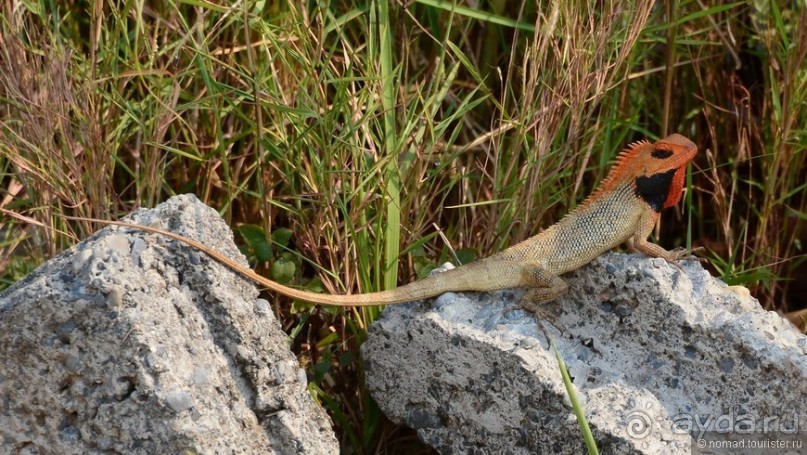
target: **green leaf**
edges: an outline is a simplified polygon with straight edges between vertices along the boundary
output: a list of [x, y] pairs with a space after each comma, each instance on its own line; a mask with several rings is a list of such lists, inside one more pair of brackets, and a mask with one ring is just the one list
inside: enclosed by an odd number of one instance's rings
[[332, 332], [325, 336], [317, 342], [316, 346], [318, 350], [322, 350], [323, 348], [332, 346], [337, 345], [341, 342], [341, 338], [339, 332]]
[[296, 264], [287, 258], [285, 253], [280, 258], [273, 262], [271, 268], [272, 278], [276, 281], [282, 284], [289, 284], [293, 278], [296, 272]]
[[258, 261], [264, 262], [269, 261], [272, 257], [272, 250], [271, 246], [267, 240], [267, 236], [260, 226], [248, 224], [245, 224], [238, 227], [238, 232], [246, 242]]
[[[300, 314], [308, 312], [318, 305], [302, 300], [294, 300], [290, 309], [291, 314]], [[325, 289], [320, 278], [316, 276], [303, 286], [303, 289], [309, 292], [318, 293], [324, 293]], [[339, 309], [338, 307], [322, 306], [320, 309], [330, 314], [335, 314]]]
[[343, 366], [348, 366], [354, 364], [357, 360], [357, 356], [352, 352], [349, 351], [342, 353], [339, 358], [340, 360], [340, 365]]
[[330, 368], [330, 362], [328, 358], [316, 364], [311, 367], [311, 372], [314, 374], [315, 380], [318, 383], [322, 382], [323, 377], [329, 372]]
[[419, 280], [426, 277], [430, 272], [436, 268], [436, 266], [433, 261], [430, 260], [424, 256], [413, 256], [413, 265], [415, 270], [416, 278]]
[[456, 257], [459, 262], [458, 266], [459, 265], [467, 264], [476, 261], [476, 251], [472, 248], [463, 248], [456, 251]]
[[273, 242], [283, 247], [288, 247], [290, 240], [293, 235], [293, 230], [286, 228], [280, 228], [275, 230], [272, 234], [272, 238]]

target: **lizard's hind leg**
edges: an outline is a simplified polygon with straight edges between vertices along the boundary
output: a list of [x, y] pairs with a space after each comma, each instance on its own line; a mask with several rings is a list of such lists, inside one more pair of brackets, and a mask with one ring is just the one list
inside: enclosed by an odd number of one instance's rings
[[535, 314], [540, 313], [540, 304], [547, 301], [552, 300], [566, 293], [568, 289], [568, 285], [563, 279], [540, 266], [535, 264], [527, 264], [523, 266], [522, 273], [523, 278], [528, 287], [519, 304], [522, 308]]

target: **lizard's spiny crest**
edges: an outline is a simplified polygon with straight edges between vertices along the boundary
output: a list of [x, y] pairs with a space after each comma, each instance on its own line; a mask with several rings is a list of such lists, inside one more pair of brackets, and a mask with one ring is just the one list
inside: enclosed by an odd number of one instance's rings
[[697, 152], [697, 146], [684, 136], [673, 134], [654, 143], [645, 140], [632, 143], [618, 156], [612, 170], [596, 191], [585, 200], [582, 206], [588, 205], [592, 201], [622, 184], [634, 185], [636, 195], [649, 204], [654, 211], [659, 212], [664, 208], [674, 206], [680, 199], [683, 188], [687, 164], [692, 160]]

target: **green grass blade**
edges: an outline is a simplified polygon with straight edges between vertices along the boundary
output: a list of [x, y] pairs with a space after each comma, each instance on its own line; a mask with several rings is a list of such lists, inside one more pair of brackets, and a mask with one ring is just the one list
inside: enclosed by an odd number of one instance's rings
[[518, 21], [495, 14], [477, 10], [467, 7], [439, 0], [416, 0], [416, 2], [429, 6], [437, 8], [473, 19], [513, 28], [524, 30], [533, 33], [535, 29], [534, 25]]
[[392, 59], [391, 29], [389, 18], [389, 2], [382, 1], [377, 3], [378, 11], [378, 21], [379, 49], [382, 91], [383, 125], [385, 152], [385, 157], [389, 160], [386, 171], [386, 209], [387, 216], [384, 222], [385, 240], [384, 256], [385, 260], [383, 283], [385, 289], [391, 289], [397, 286], [398, 262], [400, 243], [400, 173], [397, 157], [397, 141], [395, 118], [395, 80]]
[[553, 348], [568, 396], [572, 405], [573, 411], [583, 434], [584, 441], [589, 455], [596, 455], [599, 453], [592, 433], [585, 417], [585, 414], [576, 395], [575, 389], [565, 365], [556, 347], [553, 344]]

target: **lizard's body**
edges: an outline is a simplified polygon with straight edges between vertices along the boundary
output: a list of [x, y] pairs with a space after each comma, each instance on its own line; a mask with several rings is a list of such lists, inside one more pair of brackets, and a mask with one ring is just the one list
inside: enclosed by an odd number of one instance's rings
[[661, 210], [674, 205], [680, 200], [686, 167], [698, 151], [695, 144], [682, 136], [675, 134], [653, 144], [645, 141], [633, 144], [621, 154], [609, 175], [588, 199], [558, 222], [537, 235], [489, 257], [387, 291], [352, 295], [336, 295], [312, 293], [288, 287], [263, 277], [200, 243], [160, 229], [121, 222], [73, 217], [73, 219], [130, 227], [168, 236], [197, 248], [239, 273], [272, 290], [291, 297], [315, 303], [340, 306], [364, 306], [394, 304], [432, 297], [451, 291], [488, 291], [519, 287], [529, 287], [522, 303], [529, 309], [536, 309], [533, 305], [556, 297], [564, 293], [568, 287], [559, 275], [579, 268], [605, 252], [623, 243], [650, 256], [675, 261], [686, 253], [681, 251], [668, 251], [647, 241]]

